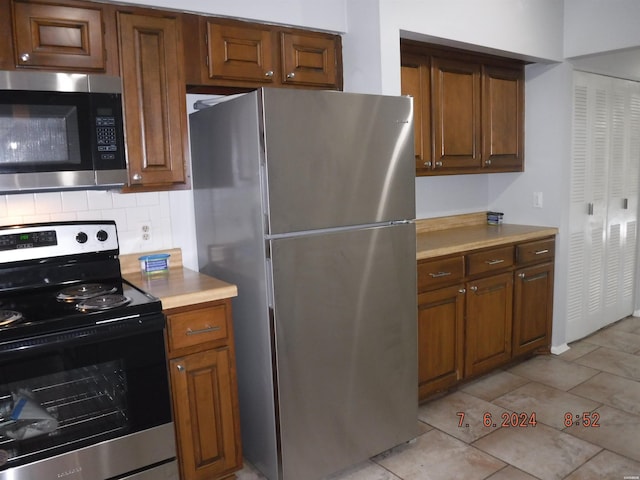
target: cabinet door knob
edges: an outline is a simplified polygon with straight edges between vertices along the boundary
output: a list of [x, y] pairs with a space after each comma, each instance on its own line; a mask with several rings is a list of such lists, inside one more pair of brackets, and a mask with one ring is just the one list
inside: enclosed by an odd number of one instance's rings
[[138, 173], [134, 173], [136, 174], [133, 174], [132, 179], [137, 182], [142, 180], [142, 175]]
[[492, 162], [489, 158], [488, 160], [486, 160], [485, 164], [486, 166], [490, 166]]
[[478, 287], [476, 286], [471, 286], [470, 289], [471, 291], [476, 292], [478, 289]]
[[275, 73], [271, 70], [270, 70], [266, 72], [265, 73], [265, 77], [268, 78], [272, 78], [274, 74]]
[[178, 364], [176, 368], [177, 368], [177, 370], [181, 372], [185, 370], [185, 368], [182, 364]]
[[462, 288], [457, 291], [462, 294], [466, 293], [466, 289], [464, 288]]
[[525, 278], [526, 274], [525, 276], [525, 273], [519, 273], [518, 276], [520, 278]]
[[432, 164], [432, 162], [430, 161], [425, 161], [424, 164], [425, 167], [430, 168], [431, 168]]
[[442, 161], [436, 161], [435, 164], [436, 167], [442, 167], [443, 165]]
[[295, 77], [295, 73], [293, 72], [291, 72], [287, 74], [287, 78], [290, 79], [294, 79]]
[[30, 58], [30, 57], [29, 53], [22, 53], [20, 56], [20, 60], [24, 62], [28, 62]]

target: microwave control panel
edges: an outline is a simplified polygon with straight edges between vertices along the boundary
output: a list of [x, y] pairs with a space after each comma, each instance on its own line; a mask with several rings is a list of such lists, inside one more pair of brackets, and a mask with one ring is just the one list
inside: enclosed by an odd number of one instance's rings
[[115, 152], [117, 152], [116, 119], [112, 116], [96, 116], [96, 130], [97, 148], [101, 159], [106, 160], [110, 160], [115, 159]]
[[125, 165], [124, 156], [124, 148], [123, 141], [124, 137], [122, 112], [121, 107], [121, 96], [118, 94], [92, 94], [93, 137], [94, 136], [93, 154], [97, 169], [121, 168]]

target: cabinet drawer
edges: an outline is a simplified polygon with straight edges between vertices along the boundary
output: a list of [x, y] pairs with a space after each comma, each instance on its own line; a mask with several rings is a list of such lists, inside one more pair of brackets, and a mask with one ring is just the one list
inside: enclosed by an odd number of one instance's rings
[[167, 322], [167, 334], [170, 351], [212, 341], [223, 339], [227, 337], [227, 310], [226, 305], [222, 304], [209, 307], [191, 310], [180, 313], [168, 315]]
[[506, 246], [467, 255], [467, 260], [468, 274], [472, 275], [504, 269], [512, 266], [514, 262], [514, 246]]
[[464, 277], [464, 265], [463, 256], [457, 256], [448, 258], [418, 262], [418, 291], [421, 292], [442, 286], [457, 282]]
[[555, 237], [542, 240], [524, 243], [516, 246], [516, 259], [518, 264], [540, 263], [554, 259], [555, 253]]

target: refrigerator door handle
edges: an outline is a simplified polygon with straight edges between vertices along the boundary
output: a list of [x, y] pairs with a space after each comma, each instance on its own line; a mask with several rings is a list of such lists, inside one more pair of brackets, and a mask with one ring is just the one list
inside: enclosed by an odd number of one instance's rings
[[414, 220], [410, 220], [406, 219], [408, 220], [402, 220], [392, 221], [391, 220], [390, 225], [395, 225], [410, 224], [414, 223]]
[[[265, 260], [266, 280], [266, 289], [268, 308], [273, 309], [275, 304], [273, 284], [273, 274], [272, 261], [270, 257]], [[271, 242], [267, 241], [266, 243], [268, 244]], [[268, 248], [270, 249], [270, 245]]]

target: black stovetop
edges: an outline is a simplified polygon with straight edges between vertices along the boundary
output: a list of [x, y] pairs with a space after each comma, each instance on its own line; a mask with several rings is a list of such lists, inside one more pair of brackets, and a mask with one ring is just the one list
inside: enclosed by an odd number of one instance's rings
[[77, 308], [80, 301], [62, 301], [57, 299], [58, 292], [68, 287], [80, 285], [82, 282], [73, 282], [63, 285], [58, 285], [19, 292], [0, 292], [0, 310], [16, 311], [22, 314], [22, 319], [8, 325], [0, 327], [0, 343], [18, 338], [25, 338], [53, 332], [77, 329], [120, 319], [134, 319], [139, 316], [161, 313], [162, 309], [160, 300], [144, 292], [120, 278], [101, 280], [100, 284], [111, 286], [115, 288], [114, 294], [123, 295], [130, 301], [124, 305], [104, 310], [88, 311]]

